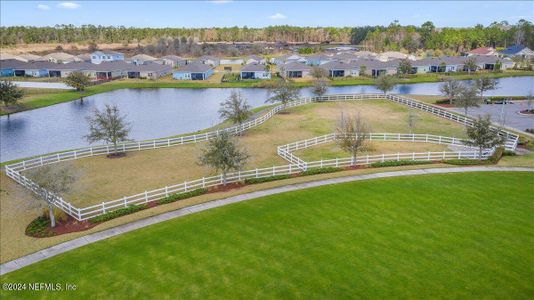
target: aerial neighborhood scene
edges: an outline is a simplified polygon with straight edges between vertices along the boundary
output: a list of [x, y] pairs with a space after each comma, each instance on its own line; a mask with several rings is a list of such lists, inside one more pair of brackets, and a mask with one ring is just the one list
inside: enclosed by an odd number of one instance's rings
[[530, 1], [117, 1], [26, 1], [0, 0], [0, 299], [530, 299], [534, 298], [534, 4]]

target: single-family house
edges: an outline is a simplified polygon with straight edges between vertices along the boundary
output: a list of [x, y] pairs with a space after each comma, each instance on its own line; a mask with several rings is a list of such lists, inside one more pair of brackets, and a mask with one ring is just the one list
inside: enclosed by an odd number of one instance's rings
[[42, 57], [44, 61], [48, 61], [54, 63], [67, 63], [74, 62], [78, 61], [78, 62], [82, 61], [81, 59], [74, 55], [69, 54], [64, 52], [54, 52], [56, 53], [51, 53], [46, 55]]
[[271, 73], [268, 66], [265, 65], [260, 63], [253, 63], [245, 65], [241, 68], [240, 73], [241, 79], [270, 79], [271, 77]]
[[17, 76], [40, 77], [49, 77], [49, 72], [50, 68], [54, 68], [57, 64], [52, 62], [46, 61], [40, 61], [36, 62], [29, 62], [22, 66], [21, 65], [21, 69], [15, 69], [15, 75]]
[[135, 65], [141, 65], [149, 62], [153, 62], [157, 60], [157, 58], [144, 54], [137, 54], [125, 60], [126, 62], [131, 63]]
[[168, 65], [153, 63], [149, 63], [143, 64], [138, 65], [132, 64], [127, 70], [127, 77], [130, 78], [155, 79], [157, 79], [168, 74], [172, 71], [172, 66]]
[[107, 50], [99, 50], [92, 53], [91, 54], [91, 63], [95, 64], [99, 64], [103, 62], [107, 62], [124, 61], [124, 55], [121, 53], [115, 51]]
[[477, 56], [470, 56], [475, 58], [476, 63], [478, 67], [478, 69], [485, 70], [495, 70], [497, 67], [497, 65], [501, 65], [499, 67], [500, 70], [504, 70], [512, 68], [514, 66], [514, 62], [509, 58], [501, 58], [496, 56], [488, 55], [479, 55]]
[[241, 58], [221, 58], [219, 62], [220, 65], [240, 65], [244, 63], [244, 60]]
[[205, 64], [214, 67], [218, 66], [220, 63], [220, 59], [214, 56], [202, 56], [197, 61], [202, 62], [200, 63]]
[[476, 55], [476, 56], [483, 55], [489, 55], [494, 56], [498, 55], [498, 52], [492, 47], [481, 47], [473, 49], [467, 53], [467, 56], [471, 56]]
[[294, 62], [289, 62], [285, 64], [277, 65], [277, 71], [279, 75], [285, 78], [301, 78], [310, 77], [310, 74], [312, 70], [312, 67], [308, 65], [303, 62], [299, 62], [293, 61]]
[[132, 68], [132, 64], [128, 64], [123, 60], [118, 61], [103, 61], [98, 64], [87, 64], [87, 68], [83, 72], [90, 77], [99, 80], [110, 80], [118, 78], [123, 78], [128, 76], [128, 70]]
[[324, 54], [314, 54], [307, 57], [306, 58], [306, 63], [309, 65], [314, 66], [318, 66], [324, 64], [333, 60], [333, 58], [332, 56], [328, 56]]
[[287, 54], [289, 55], [285, 55], [278, 57], [271, 58], [271, 63], [278, 65], [287, 64], [285, 63], [295, 62], [304, 63], [306, 62], [306, 58], [302, 56], [295, 54]]
[[351, 62], [354, 66], [359, 68], [359, 75], [367, 75], [375, 77], [382, 75], [396, 75], [397, 71], [398, 62], [394, 61], [384, 62], [374, 59], [359, 59]]
[[173, 68], [184, 66], [187, 64], [187, 60], [184, 58], [174, 55], [169, 55], [161, 57], [160, 61], [162, 61], [164, 65], [169, 65]]
[[245, 63], [247, 64], [251, 64], [255, 63], [260, 64], [266, 64], [266, 59], [257, 55], [250, 55], [245, 59]]
[[531, 60], [534, 59], [534, 51], [525, 46], [521, 45], [513, 45], [499, 52], [500, 55], [506, 57], [519, 57], [523, 59], [527, 59]]
[[205, 80], [209, 78], [214, 72], [213, 67], [208, 64], [206, 64], [196, 61], [198, 62], [193, 62], [186, 65], [182, 67], [178, 70], [173, 72], [173, 79], [180, 80]]
[[13, 59], [4, 59], [0, 60], [0, 76], [5, 77], [10, 77], [15, 76], [15, 69], [20, 68], [21, 68], [21, 66], [25, 64], [25, 63], [19, 60]]
[[324, 69], [328, 72], [328, 76], [333, 78], [338, 77], [354, 77], [359, 76], [359, 66], [354, 62], [331, 61], [320, 65], [319, 67]]

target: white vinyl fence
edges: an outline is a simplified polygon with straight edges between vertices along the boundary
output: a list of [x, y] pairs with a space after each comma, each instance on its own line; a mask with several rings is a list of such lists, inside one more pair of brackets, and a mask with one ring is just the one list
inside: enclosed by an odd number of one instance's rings
[[[173, 138], [123, 143], [117, 146], [122, 151], [138, 151], [206, 141], [225, 131], [236, 134], [257, 126], [263, 123], [282, 110], [312, 102], [384, 99], [419, 109], [447, 119], [471, 126], [473, 121], [469, 118], [464, 117], [410, 98], [391, 95], [373, 94], [349, 94], [305, 98], [282, 105], [277, 105], [259, 117], [239, 125], [215, 131]], [[478, 157], [478, 151], [444, 152], [407, 153], [363, 157], [353, 162], [346, 158], [331, 160], [324, 160], [313, 162], [305, 162], [291, 153], [279, 147], [278, 154], [291, 163], [288, 165], [237, 172], [228, 175], [227, 182], [235, 182], [250, 178], [258, 178], [278, 175], [298, 173], [308, 168], [330, 166], [340, 167], [355, 164], [367, 164], [380, 161], [409, 159], [416, 160], [466, 159], [473, 159]], [[162, 188], [83, 208], [76, 208], [59, 196], [47, 192], [53, 200], [56, 206], [78, 220], [84, 220], [123, 207], [154, 201], [175, 193], [181, 193], [195, 189], [216, 186], [222, 184], [222, 175], [217, 175]], [[6, 175], [33, 192], [38, 192], [41, 188], [19, 172], [48, 164], [100, 155], [110, 154], [113, 150], [113, 146], [105, 145], [37, 157], [5, 166]], [[505, 149], [514, 151], [517, 145], [518, 136], [505, 130], [500, 130], [500, 134], [506, 138]], [[396, 134], [398, 139], [402, 138], [404, 142], [411, 137], [415, 141], [419, 141], [419, 135], [412, 135]], [[396, 138], [390, 134], [382, 134], [383, 139]], [[426, 135], [434, 143], [436, 136]], [[453, 143], [462, 141], [452, 138], [448, 138]], [[482, 157], [488, 157], [486, 152]]]

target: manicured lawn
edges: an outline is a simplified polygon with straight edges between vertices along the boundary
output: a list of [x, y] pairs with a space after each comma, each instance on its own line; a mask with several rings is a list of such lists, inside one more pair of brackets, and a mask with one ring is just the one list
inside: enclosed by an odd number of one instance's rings
[[3, 276], [1, 282], [51, 282], [77, 284], [76, 292], [27, 292], [15, 294], [2, 291], [2, 295], [23, 299], [34, 297], [62, 299], [107, 298], [199, 299], [272, 298], [330, 299], [351, 298], [498, 298], [527, 299], [534, 293], [532, 282], [534, 275], [534, 232], [532, 192], [533, 173], [483, 173], [432, 175], [375, 180], [334, 185], [271, 196], [204, 212], [158, 224], [63, 254]]
[[[72, 191], [64, 197], [79, 208], [140, 193], [145, 191], [217, 174], [211, 169], [197, 165], [198, 156], [205, 143], [198, 143], [146, 151], [130, 152], [125, 158], [109, 160], [102, 155], [63, 163], [72, 166], [79, 178], [74, 185]], [[342, 113], [360, 113], [361, 117], [368, 121], [374, 132], [407, 132], [406, 119], [408, 108], [385, 100], [373, 100], [372, 101], [315, 103], [289, 109], [287, 113], [277, 115], [265, 123], [246, 132], [238, 138], [240, 143], [251, 156], [244, 169], [264, 168], [288, 163], [277, 155], [275, 146], [334, 132], [337, 120]], [[464, 137], [464, 128], [459, 124], [422, 112], [415, 111], [420, 118], [415, 132], [460, 137]], [[428, 144], [405, 144], [401, 147], [385, 143], [375, 146], [374, 153], [396, 153], [403, 149], [409, 152], [434, 151], [443, 151], [443, 146]], [[320, 147], [307, 149], [309, 156], [318, 160], [328, 151], [322, 151]], [[323, 159], [333, 158], [327, 155]]]

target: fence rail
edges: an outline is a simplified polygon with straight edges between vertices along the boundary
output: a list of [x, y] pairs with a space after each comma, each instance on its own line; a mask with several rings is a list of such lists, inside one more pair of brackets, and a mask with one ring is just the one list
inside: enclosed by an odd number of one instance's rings
[[[5, 166], [7, 176], [35, 193], [45, 193], [53, 204], [78, 220], [85, 220], [98, 215], [124, 207], [155, 201], [172, 194], [187, 192], [194, 189], [212, 187], [223, 183], [222, 175], [207, 177], [130, 196], [82, 208], [77, 208], [62, 198], [43, 189], [19, 172], [49, 164], [99, 155], [110, 154], [114, 149], [109, 145], [102, 145], [48, 155], [41, 156]], [[282, 110], [312, 102], [349, 101], [376, 99], [385, 99], [421, 110], [471, 127], [474, 122], [470, 118], [458, 115], [437, 107], [405, 97], [392, 95], [372, 94], [346, 94], [304, 98], [282, 105], [278, 105], [269, 110], [263, 115], [242, 124], [214, 131], [192, 135], [163, 139], [123, 143], [118, 145], [118, 149], [125, 152], [130, 151], [139, 151], [173, 146], [209, 140], [224, 131], [234, 134], [240, 133], [263, 123]], [[278, 147], [277, 153], [291, 164], [281, 166], [243, 171], [228, 174], [227, 182], [235, 182], [250, 178], [258, 178], [278, 175], [298, 173], [309, 168], [331, 166], [340, 167], [357, 164], [363, 165], [380, 161], [408, 159], [415, 160], [431, 160], [455, 158], [460, 159], [473, 159], [478, 158], [478, 151], [442, 152], [404, 153], [362, 157], [353, 162], [351, 158], [344, 158], [311, 162], [306, 162], [291, 153], [292, 150]], [[518, 140], [518, 136], [510, 132], [499, 129], [499, 134], [506, 138], [505, 149], [510, 150], [515, 150]], [[404, 140], [419, 141], [419, 136], [400, 134], [396, 136], [388, 134], [379, 135], [371, 137], [386, 140]], [[426, 135], [433, 142], [455, 144], [463, 141], [453, 138], [443, 139], [438, 136]], [[302, 142], [306, 146], [309, 141], [301, 141], [293, 143], [298, 150]], [[482, 158], [486, 158], [489, 154], [485, 151]], [[317, 137], [313, 142], [319, 142], [321, 137]], [[323, 141], [328, 139], [328, 135], [323, 137]]]

